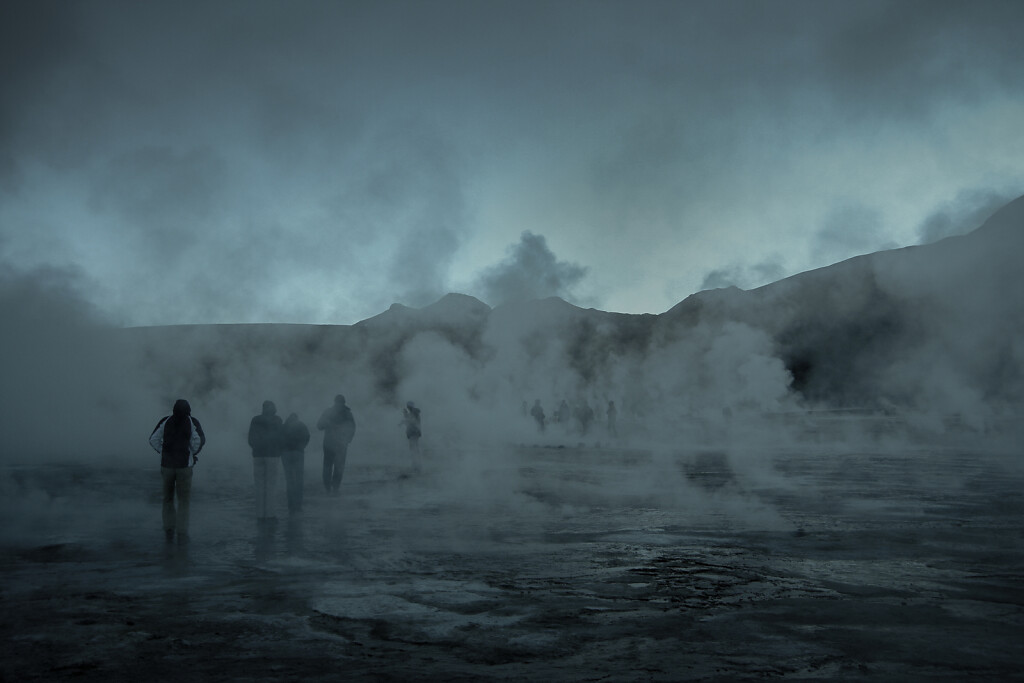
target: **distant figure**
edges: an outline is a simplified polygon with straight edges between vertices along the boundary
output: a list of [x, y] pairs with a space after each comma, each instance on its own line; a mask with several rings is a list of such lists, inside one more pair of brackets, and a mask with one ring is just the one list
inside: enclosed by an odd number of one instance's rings
[[248, 435], [248, 443], [252, 450], [255, 491], [256, 514], [258, 522], [268, 522], [276, 520], [274, 513], [274, 497], [282, 443], [282, 420], [276, 413], [276, 405], [267, 399], [263, 404], [261, 414], [253, 417], [250, 423]]
[[408, 401], [406, 406], [403, 410], [403, 422], [406, 432], [406, 436], [408, 441], [410, 454], [414, 470], [419, 471], [420, 467], [420, 457], [419, 440], [422, 434], [421, 427], [421, 413], [420, 409], [416, 407], [413, 401]]
[[310, 433], [307, 426], [299, 419], [296, 413], [291, 413], [283, 425], [282, 451], [281, 458], [285, 477], [289, 514], [301, 513], [303, 500], [304, 474], [304, 451], [310, 439]]
[[585, 436], [589, 430], [589, 426], [594, 417], [594, 412], [585, 399], [577, 409], [576, 414], [576, 418], [579, 425], [580, 433]]
[[[192, 468], [197, 462], [199, 453], [207, 441], [199, 420], [192, 417], [189, 402], [179, 398], [174, 404], [172, 414], [161, 419], [151, 433], [149, 443], [161, 456], [161, 471], [163, 486], [162, 519], [166, 542], [173, 542], [176, 532], [179, 545], [187, 544], [189, 537], [190, 492], [193, 472]], [[175, 494], [177, 498], [177, 509], [175, 509]]]
[[568, 422], [570, 418], [570, 409], [567, 402], [564, 398], [559, 405], [555, 412], [555, 421], [559, 423], [564, 427]]
[[607, 428], [610, 436], [617, 436], [617, 409], [613, 400], [609, 400], [606, 413], [607, 419]]
[[317, 423], [317, 429], [324, 431], [323, 452], [323, 486], [330, 495], [337, 495], [342, 480], [347, 454], [347, 448], [354, 436], [356, 427], [353, 414], [346, 404], [345, 397], [339, 393], [334, 400], [334, 404], [323, 413]]
[[530, 415], [532, 416], [536, 423], [538, 431], [542, 433], [545, 431], [545, 423], [546, 417], [540, 402], [540, 399], [536, 399], [530, 411]]

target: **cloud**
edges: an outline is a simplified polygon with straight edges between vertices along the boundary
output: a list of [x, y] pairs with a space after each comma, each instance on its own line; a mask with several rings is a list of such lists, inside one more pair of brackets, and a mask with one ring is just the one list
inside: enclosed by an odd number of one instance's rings
[[557, 296], [569, 301], [573, 299], [572, 289], [586, 277], [587, 268], [571, 262], [559, 261], [549, 248], [544, 236], [524, 231], [518, 244], [509, 247], [507, 258], [501, 263], [484, 270], [480, 276], [474, 289], [480, 293], [481, 298], [493, 306], [508, 302], [529, 300]]
[[[884, 217], [895, 215], [892, 204], [995, 178], [1018, 177], [1008, 138], [1021, 98], [1019, 73], [1024, 54], [1015, 29], [1024, 19], [1020, 2], [871, 1], [828, 6], [813, 2], [645, 2], [641, 9], [607, 1], [303, 3], [299, 10], [285, 2], [40, 2], [4, 2], [0, 19], [0, 195], [0, 226], [13, 254], [35, 254], [35, 264], [78, 263], [115, 298], [99, 301], [129, 322], [299, 321], [350, 322], [399, 301], [419, 306], [447, 291], [453, 256], [479, 225], [501, 224], [507, 231], [485, 248], [498, 249], [529, 225], [592, 266], [586, 285], [625, 310], [660, 310], [668, 301], [661, 284], [681, 271], [691, 273], [676, 293], [691, 293], [703, 270], [718, 267], [709, 284], [756, 280], [758, 265], [738, 272], [728, 249], [756, 229], [785, 232], [794, 252], [808, 244], [807, 217], [821, 210], [831, 187], [848, 182], [851, 203], [878, 206]], [[832, 234], [815, 254], [830, 260], [884, 244], [884, 239], [844, 246]], [[913, 179], [915, 197], [872, 197], [893, 175]], [[169, 256], [183, 231], [192, 240], [173, 270], [149, 257], [153, 247]], [[493, 253], [459, 268], [461, 278], [496, 258]], [[187, 303], [151, 315], [168, 295]], [[961, 150], [974, 147], [975, 162], [963, 171]], [[864, 170], [887, 153], [901, 163]], [[941, 153], [924, 153], [941, 133]], [[262, 296], [239, 296], [241, 287], [254, 287]], [[905, 137], [909, 154], [892, 152]]]
[[825, 222], [815, 235], [811, 247], [814, 261], [822, 263], [832, 263], [863, 254], [899, 246], [889, 239], [880, 212], [870, 207], [850, 204], [835, 207], [825, 216]]
[[990, 216], [1013, 198], [1012, 194], [985, 189], [962, 190], [953, 200], [946, 203], [925, 219], [918, 229], [920, 237], [919, 243], [924, 244], [935, 242], [947, 237], [965, 234], [977, 228]]
[[700, 288], [702, 290], [724, 288], [734, 286], [743, 289], [748, 289], [766, 284], [780, 279], [786, 275], [784, 267], [776, 260], [768, 260], [753, 264], [735, 264], [710, 271], [705, 276]]

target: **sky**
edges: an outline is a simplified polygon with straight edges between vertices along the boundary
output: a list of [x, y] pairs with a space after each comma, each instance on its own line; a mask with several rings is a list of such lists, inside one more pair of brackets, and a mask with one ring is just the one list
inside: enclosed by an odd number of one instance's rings
[[628, 313], [661, 313], [696, 291], [733, 285], [747, 289], [864, 253], [932, 241], [975, 228], [993, 210], [1024, 192], [1024, 40], [1024, 2], [1010, 1], [866, 0], [856, 2], [648, 1], [327, 2], [0, 1], [0, 284], [41, 278], [75, 290], [97, 314], [117, 325], [254, 322], [354, 324], [395, 304], [422, 307], [455, 290], [494, 306], [517, 299], [559, 296], [578, 305]]

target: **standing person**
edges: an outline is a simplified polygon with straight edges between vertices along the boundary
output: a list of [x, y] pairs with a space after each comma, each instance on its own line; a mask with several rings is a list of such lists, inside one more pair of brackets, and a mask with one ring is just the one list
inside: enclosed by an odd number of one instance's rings
[[304, 473], [304, 450], [310, 439], [310, 433], [307, 426], [299, 419], [296, 413], [291, 413], [285, 422], [283, 428], [282, 451], [281, 457], [286, 483], [289, 514], [295, 514], [301, 512], [303, 499]]
[[617, 436], [617, 409], [613, 400], [609, 400], [606, 413], [607, 417], [607, 427], [609, 435], [613, 437]]
[[324, 431], [323, 452], [323, 484], [326, 492], [332, 495], [337, 495], [343, 475], [347, 454], [347, 448], [354, 436], [356, 427], [354, 417], [343, 395], [337, 394], [334, 400], [334, 404], [324, 411], [317, 423], [317, 429]]
[[420, 409], [416, 407], [413, 401], [408, 401], [406, 406], [403, 410], [403, 423], [406, 429], [406, 436], [408, 441], [410, 454], [414, 470], [418, 472], [420, 469], [420, 457], [419, 440], [421, 436], [421, 413]]
[[542, 433], [545, 431], [545, 425], [546, 417], [539, 398], [535, 400], [535, 401], [530, 411], [530, 414], [534, 419], [536, 423], [538, 431]]
[[584, 399], [581, 405], [576, 408], [576, 418], [578, 422], [581, 435], [586, 436], [589, 430], [589, 426], [594, 417], [594, 411], [590, 406], [588, 401]]
[[[161, 472], [163, 488], [162, 522], [167, 542], [173, 541], [176, 532], [179, 545], [187, 544], [189, 537], [190, 494], [193, 468], [198, 460], [198, 455], [207, 441], [199, 420], [192, 417], [189, 403], [184, 399], [178, 399], [174, 404], [171, 415], [162, 418], [151, 433], [149, 443], [161, 456]], [[177, 496], [177, 509], [175, 509], [175, 496]]]
[[252, 417], [248, 434], [248, 443], [252, 450], [255, 491], [256, 514], [259, 522], [268, 522], [276, 520], [274, 513], [274, 494], [281, 451], [282, 423], [281, 419], [276, 413], [276, 405], [271, 401], [263, 401], [262, 414]]

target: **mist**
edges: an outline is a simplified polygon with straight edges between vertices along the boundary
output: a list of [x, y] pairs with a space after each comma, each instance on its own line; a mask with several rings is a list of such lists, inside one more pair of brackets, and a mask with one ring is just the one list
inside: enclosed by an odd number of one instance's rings
[[[362, 663], [354, 678], [495, 675], [494, 666], [527, 668], [546, 680], [578, 679], [582, 665], [595, 677], [624, 665], [606, 660], [609, 643], [635, 650], [625, 665], [663, 666], [666, 680], [704, 660], [708, 681], [722, 676], [721, 651], [750, 662], [749, 641], [776, 642], [779, 613], [798, 626], [787, 638], [821, 659], [788, 667], [827, 673], [838, 655], [859, 662], [865, 651], [898, 652], [870, 663], [886, 673], [903, 672], [930, 628], [957, 633], [953, 669], [963, 672], [962, 647], [988, 652], [985, 671], [1016, 671], [1020, 632], [1005, 615], [1015, 596], [1019, 549], [1006, 547], [1006, 530], [1019, 528], [1024, 348], [1023, 286], [1016, 260], [1024, 230], [1024, 197], [1002, 206], [977, 229], [917, 247], [871, 253], [745, 291], [733, 286], [699, 292], [659, 315], [611, 313], [566, 302], [587, 270], [555, 255], [542, 236], [527, 231], [483, 281], [496, 304], [453, 292], [421, 307], [398, 304], [354, 325], [244, 324], [119, 328], [87, 301], [92, 281], [75, 269], [4, 270], [0, 275], [0, 312], [8, 323], [2, 341], [0, 493], [11, 631], [58, 654], [20, 648], [3, 670], [96, 675], [127, 671], [153, 646], [218, 677], [226, 670], [264, 676], [265, 652], [314, 677], [326, 656]], [[305, 457], [305, 509], [274, 524], [254, 520], [253, 465], [246, 430], [267, 399], [285, 416], [295, 411], [313, 432]], [[160, 459], [146, 439], [177, 398], [188, 399], [208, 438], [194, 471], [190, 543], [165, 545], [160, 533]], [[328, 496], [319, 486], [322, 438], [314, 423], [340, 392], [357, 420], [339, 496]], [[422, 410], [421, 459], [412, 460], [400, 409], [411, 400]], [[897, 608], [905, 635], [885, 635], [887, 650], [854, 639], [873, 638]], [[426, 294], [432, 286], [429, 267], [395, 282]], [[770, 648], [770, 662], [743, 667], [772, 672], [787, 655]], [[707, 633], [708, 617], [732, 619], [722, 636]], [[954, 586], [952, 601], [938, 587], [921, 595], [917, 585]], [[554, 417], [562, 400], [570, 407], [565, 421]], [[530, 410], [537, 402], [544, 412], [543, 428]]]
[[[603, 445], [608, 447], [673, 450], [716, 441], [771, 424], [771, 415], [835, 408], [915, 416], [941, 433], [941, 422], [951, 416], [979, 431], [1011, 418], [1022, 399], [1017, 307], [1023, 293], [1007, 247], [1020, 242], [1019, 199], [974, 233], [929, 245], [860, 257], [746, 292], [734, 288], [703, 291], [661, 315], [627, 315], [580, 308], [564, 300], [587, 271], [555, 257], [541, 236], [528, 232], [482, 280], [496, 307], [464, 295], [449, 295], [422, 309], [399, 305], [353, 326], [279, 325], [224, 325], [115, 329], [79, 293], [89, 286], [79, 274], [55, 270], [4, 273], [4, 314], [13, 323], [4, 341], [9, 367], [3, 395], [5, 418], [18, 425], [4, 460], [134, 456], [140, 425], [154, 423], [179, 396], [189, 399], [211, 435], [211, 450], [226, 462], [245, 463], [247, 455], [241, 435], [264, 399], [274, 400], [283, 414], [295, 411], [310, 424], [338, 392], [346, 395], [360, 425], [353, 457], [399, 463], [404, 456], [402, 431], [395, 427], [403, 403], [413, 399], [424, 409], [428, 447], [437, 454], [510, 445]], [[540, 433], [520, 408], [539, 399], [550, 420], [562, 399], [574, 407], [587, 403], [597, 414], [587, 435], [574, 423]], [[605, 412], [611, 400], [618, 409], [617, 436], [608, 435]]]

